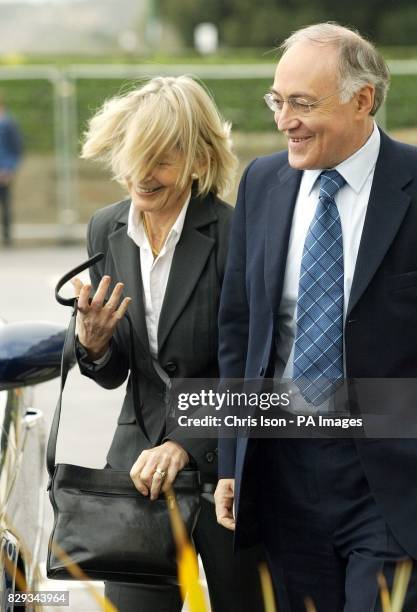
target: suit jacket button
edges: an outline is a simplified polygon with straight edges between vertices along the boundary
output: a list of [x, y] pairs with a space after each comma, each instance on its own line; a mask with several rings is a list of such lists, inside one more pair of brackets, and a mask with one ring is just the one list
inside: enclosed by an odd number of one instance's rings
[[212, 463], [215, 459], [215, 453], [210, 451], [206, 453], [205, 458], [208, 463]]
[[175, 373], [177, 369], [177, 365], [173, 362], [167, 362], [164, 367], [165, 371], [169, 374], [171, 374]]

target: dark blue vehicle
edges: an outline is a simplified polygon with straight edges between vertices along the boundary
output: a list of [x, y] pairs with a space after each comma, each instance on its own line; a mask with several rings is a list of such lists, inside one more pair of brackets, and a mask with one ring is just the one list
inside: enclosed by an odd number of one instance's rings
[[42, 412], [33, 406], [33, 391], [32, 386], [59, 376], [61, 354], [65, 333], [62, 326], [41, 322], [6, 323], [0, 320], [0, 610], [7, 612], [17, 608], [8, 601], [8, 594], [23, 590], [36, 591], [41, 578], [38, 567], [43, 517], [44, 481], [44, 459], [46, 439], [45, 426]]

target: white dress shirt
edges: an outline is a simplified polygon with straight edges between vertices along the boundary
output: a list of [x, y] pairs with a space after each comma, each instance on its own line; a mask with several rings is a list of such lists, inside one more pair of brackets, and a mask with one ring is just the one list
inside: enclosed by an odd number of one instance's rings
[[182, 233], [185, 217], [191, 197], [191, 191], [174, 224], [170, 229], [160, 253], [154, 258], [150, 244], [143, 225], [142, 216], [135, 208], [133, 204], [130, 205], [127, 234], [140, 249], [140, 260], [146, 323], [151, 354], [156, 359], [158, 352], [158, 344], [157, 337], [159, 320], [166, 289], [173, 258], [175, 249]]
[[[276, 344], [277, 355], [275, 377], [280, 378], [291, 379], [293, 375], [294, 342], [296, 333], [297, 309], [297, 302], [301, 262], [305, 240], [317, 206], [321, 182], [317, 180], [322, 170], [304, 170], [296, 202], [292, 223], [281, 302], [279, 307], [278, 330]], [[346, 179], [346, 185], [336, 194], [335, 199], [341, 221], [343, 240], [344, 266], [344, 318], [346, 313], [364, 222], [380, 145], [380, 133], [375, 123], [373, 132], [365, 144], [356, 152], [334, 168]]]

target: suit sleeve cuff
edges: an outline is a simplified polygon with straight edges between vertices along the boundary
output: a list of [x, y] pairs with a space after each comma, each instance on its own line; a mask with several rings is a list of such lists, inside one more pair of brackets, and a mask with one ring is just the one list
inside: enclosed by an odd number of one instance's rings
[[76, 353], [77, 361], [85, 368], [92, 371], [97, 371], [104, 367], [109, 361], [111, 357], [112, 353], [112, 349], [111, 344], [105, 354], [100, 358], [96, 360], [92, 361], [89, 357], [87, 351], [84, 347], [80, 342], [77, 335], [76, 340]]

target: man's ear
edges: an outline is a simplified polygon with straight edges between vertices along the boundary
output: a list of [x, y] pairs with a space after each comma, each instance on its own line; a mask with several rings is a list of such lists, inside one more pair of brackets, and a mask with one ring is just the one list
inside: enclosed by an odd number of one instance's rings
[[370, 84], [364, 86], [355, 94], [356, 100], [356, 108], [357, 112], [361, 115], [370, 115], [374, 104], [375, 94], [375, 87]]

